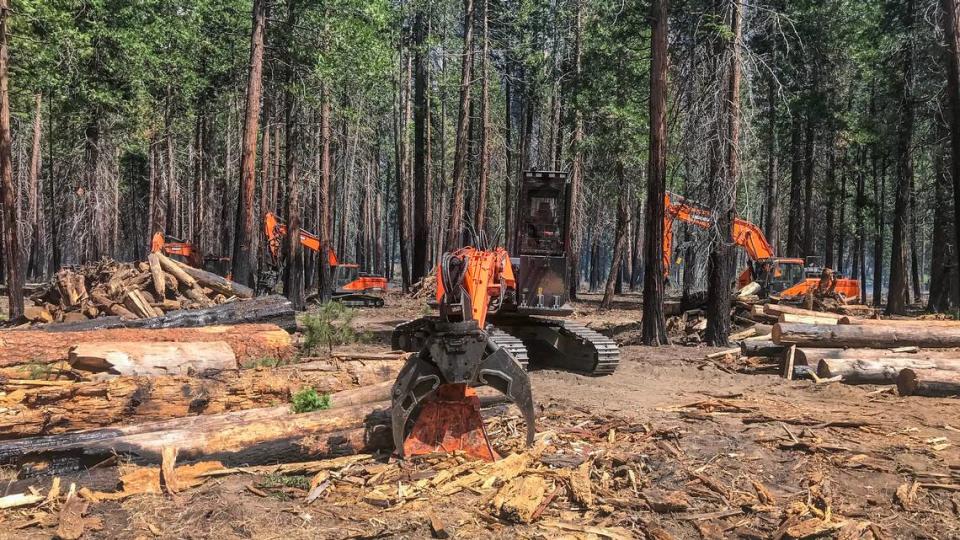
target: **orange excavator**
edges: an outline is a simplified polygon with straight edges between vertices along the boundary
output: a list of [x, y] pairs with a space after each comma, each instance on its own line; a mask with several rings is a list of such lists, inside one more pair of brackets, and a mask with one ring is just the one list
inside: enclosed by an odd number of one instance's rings
[[[799, 258], [776, 257], [774, 250], [758, 226], [737, 216], [733, 225], [733, 242], [745, 250], [751, 262], [738, 276], [738, 287], [742, 288], [753, 282], [760, 284], [760, 296], [764, 298], [773, 296], [783, 299], [795, 299], [804, 297], [814, 291], [821, 293], [835, 293], [847, 301], [858, 300], [860, 296], [860, 284], [858, 280], [835, 276], [832, 270], [823, 267], [818, 257], [808, 257], [806, 262]], [[673, 238], [672, 226], [675, 219], [705, 229], [712, 227], [716, 221], [710, 208], [667, 191], [664, 198], [665, 208], [663, 239], [663, 255], [664, 271], [667, 275], [670, 269]]]
[[[388, 285], [387, 278], [360, 272], [359, 265], [350, 263], [341, 263], [332, 249], [328, 249], [327, 256], [334, 284], [332, 299], [345, 305], [353, 307], [381, 307], [385, 304], [383, 298], [369, 292], [386, 292]], [[257, 287], [262, 290], [272, 289], [279, 279], [282, 257], [282, 242], [287, 234], [287, 226], [274, 214], [269, 212], [264, 215], [264, 230], [267, 241], [267, 248], [271, 262], [271, 269], [261, 273]], [[301, 246], [315, 252], [320, 252], [319, 236], [301, 229], [299, 234]]]
[[230, 279], [230, 257], [216, 256], [205, 256], [189, 241], [170, 236], [158, 231], [153, 236], [151, 242], [151, 252], [160, 253], [190, 265], [196, 268], [201, 268], [205, 270]]
[[444, 253], [438, 266], [435, 302], [439, 314], [409, 321], [398, 326], [393, 333], [393, 348], [413, 353], [401, 370], [392, 390], [392, 423], [395, 448], [402, 457], [460, 450], [476, 458], [493, 461], [497, 456], [484, 431], [475, 387], [487, 385], [500, 391], [520, 409], [526, 425], [526, 443], [532, 443], [535, 432], [535, 414], [530, 382], [526, 372], [528, 364], [565, 369], [593, 375], [613, 374], [619, 361], [619, 350], [615, 342], [581, 324], [562, 319], [573, 312], [568, 300], [569, 200], [570, 183], [565, 172], [536, 171], [524, 173], [517, 205], [514, 258], [502, 247], [489, 246], [482, 234], [475, 238], [475, 245]]

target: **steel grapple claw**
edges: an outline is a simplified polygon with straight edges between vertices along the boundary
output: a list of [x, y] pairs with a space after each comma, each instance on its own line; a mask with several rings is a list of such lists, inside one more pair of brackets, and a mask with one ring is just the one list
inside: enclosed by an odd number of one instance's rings
[[494, 388], [503, 394], [517, 406], [523, 416], [526, 427], [526, 442], [528, 446], [532, 444], [536, 433], [535, 418], [535, 413], [530, 381], [527, 374], [519, 363], [505, 350], [505, 349], [499, 348], [482, 359], [478, 377], [480, 383]]
[[420, 404], [434, 395], [443, 382], [442, 375], [436, 365], [422, 358], [417, 354], [413, 354], [402, 368], [398, 375], [392, 390], [392, 405], [391, 416], [394, 446], [402, 454], [406, 424], [412, 414]]
[[[453, 323], [429, 321], [426, 342], [421, 352], [413, 354], [401, 370], [392, 390], [392, 423], [395, 448], [402, 457], [444, 451], [462, 451], [479, 459], [492, 460], [497, 457], [487, 438], [480, 413], [480, 400], [473, 387], [486, 385], [496, 389], [519, 407], [527, 427], [526, 444], [532, 444], [535, 432], [534, 408], [529, 379], [521, 364], [504, 348], [487, 339], [487, 334], [478, 328], [474, 321]], [[416, 413], [416, 420], [407, 435], [407, 424]]]

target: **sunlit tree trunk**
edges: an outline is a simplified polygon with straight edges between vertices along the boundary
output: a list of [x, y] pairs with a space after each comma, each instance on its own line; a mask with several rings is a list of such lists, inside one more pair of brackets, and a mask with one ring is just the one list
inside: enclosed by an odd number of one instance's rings
[[0, 0], [0, 203], [3, 209], [3, 249], [6, 262], [6, 279], [9, 303], [9, 319], [13, 320], [22, 316], [24, 312], [24, 295], [23, 290], [24, 280], [19, 241], [17, 222], [18, 212], [16, 188], [12, 177], [12, 142], [10, 118], [7, 33], [7, 23], [10, 12], [7, 0]]
[[232, 276], [235, 281], [250, 286], [254, 285], [255, 278], [253, 270], [254, 220], [254, 198], [256, 175], [256, 162], [257, 140], [259, 126], [264, 46], [266, 18], [265, 13], [265, 4], [267, 0], [254, 0], [253, 6], [250, 62], [241, 159], [241, 175], [238, 197], [232, 263]]
[[469, 118], [473, 47], [473, 29], [474, 5], [473, 0], [464, 0], [464, 37], [459, 106], [452, 178], [452, 193], [445, 249], [450, 250], [459, 247], [462, 235], [466, 182], [466, 168], [469, 146]]

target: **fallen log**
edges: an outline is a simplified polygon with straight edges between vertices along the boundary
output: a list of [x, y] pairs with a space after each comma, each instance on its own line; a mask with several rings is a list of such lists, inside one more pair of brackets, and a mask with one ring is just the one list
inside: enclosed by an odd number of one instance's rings
[[235, 296], [247, 299], [254, 297], [254, 292], [251, 288], [236, 282], [231, 281], [219, 275], [175, 261], [172, 261], [177, 265], [188, 275], [202, 286], [209, 288], [226, 296]]
[[772, 335], [774, 342], [780, 344], [794, 344], [801, 347], [838, 348], [892, 348], [907, 345], [935, 348], [945, 348], [960, 347], [960, 328], [926, 328], [878, 325], [814, 325], [783, 323], [774, 324]]
[[[135, 424], [199, 415], [221, 414], [227, 412], [259, 408], [289, 402], [294, 394], [304, 388], [310, 387], [322, 394], [338, 393], [340, 401], [376, 392], [377, 398], [362, 397], [364, 401], [388, 399], [390, 387], [403, 363], [378, 361], [372, 365], [359, 362], [342, 362], [334, 371], [316, 363], [286, 366], [270, 369], [248, 369], [204, 379], [177, 375], [148, 377], [118, 376], [106, 381], [87, 382], [43, 381], [58, 384], [26, 387], [11, 391], [9, 386], [5, 396], [0, 397], [0, 440], [62, 433], [111, 426]], [[357, 389], [349, 395], [344, 391]]]
[[937, 369], [922, 369], [906, 368], [901, 370], [897, 378], [896, 382], [899, 395], [904, 396], [948, 397], [953, 396], [960, 396], [960, 372]]
[[215, 325], [230, 325], [260, 323], [272, 323], [290, 332], [296, 331], [295, 311], [288, 299], [278, 295], [272, 295], [248, 300], [229, 302], [204, 309], [188, 309], [171, 311], [160, 317], [128, 320], [118, 317], [105, 317], [72, 323], [52, 324], [41, 327], [46, 332], [62, 332], [125, 328], [185, 328]]
[[746, 357], [775, 357], [780, 356], [786, 351], [786, 347], [775, 343], [771, 341], [755, 341], [747, 340], [740, 344], [741, 350], [741, 354]]
[[800, 315], [805, 316], [828, 318], [839, 320], [845, 316], [828, 312], [817, 311], [781, 304], [775, 304], [769, 303], [764, 305], [763, 309], [765, 314], [778, 318], [782, 314]]
[[841, 377], [842, 382], [850, 384], [894, 384], [900, 371], [907, 368], [914, 369], [937, 369], [949, 371], [960, 371], [960, 358], [938, 360], [917, 358], [901, 357], [883, 357], [871, 359], [829, 358], [821, 359], [817, 364], [817, 375], [821, 378]]
[[869, 319], [846, 316], [839, 319], [839, 324], [844, 325], [858, 325], [881, 326], [906, 327], [919, 327], [928, 328], [932, 327], [943, 328], [960, 328], [960, 321], [933, 319], [929, 320], [919, 319]]
[[133, 342], [113, 342], [81, 343], [69, 350], [69, 362], [72, 368], [92, 372], [105, 372], [118, 375], [166, 375], [175, 374], [204, 376], [211, 373], [238, 369], [237, 359], [228, 343], [221, 341], [210, 342], [165, 342], [155, 343]]
[[936, 360], [960, 358], [960, 351], [952, 350], [926, 349], [915, 352], [898, 349], [875, 349], [853, 348], [848, 349], [836, 348], [816, 348], [804, 347], [797, 350], [798, 363], [802, 361], [804, 365], [816, 366], [821, 359], [862, 359], [871, 361], [886, 358], [901, 358], [919, 360]]
[[200, 328], [169, 328], [157, 329], [123, 328], [57, 332], [49, 330], [53, 325], [37, 329], [0, 331], [0, 367], [34, 364], [46, 364], [68, 360], [69, 348], [81, 342], [168, 342], [172, 341], [193, 342], [227, 341], [240, 363], [267, 358], [285, 360], [294, 356], [295, 352], [290, 335], [278, 326], [267, 324], [240, 324], [227, 326], [208, 326]]
[[35, 437], [0, 443], [0, 464], [21, 464], [26, 461], [75, 460], [80, 463], [87, 463], [118, 454], [141, 464], [161, 462], [163, 447], [176, 447], [180, 461], [203, 459], [216, 460], [226, 465], [259, 464], [377, 451], [391, 447], [389, 400], [338, 407], [335, 394], [331, 399], [331, 409], [299, 414], [293, 413], [289, 406], [284, 406], [193, 417], [122, 427], [113, 427], [41, 437]]
[[834, 318], [809, 315], [804, 315], [789, 313], [781, 313], [778, 318], [778, 322], [785, 323], [813, 324], [832, 325], [838, 324], [838, 319]]

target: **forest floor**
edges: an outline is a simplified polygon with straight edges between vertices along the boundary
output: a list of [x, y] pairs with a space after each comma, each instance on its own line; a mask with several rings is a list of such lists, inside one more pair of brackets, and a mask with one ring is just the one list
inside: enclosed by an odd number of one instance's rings
[[[355, 463], [334, 474], [331, 486], [314, 504], [303, 503], [311, 478], [241, 475], [219, 477], [173, 496], [143, 495], [91, 505], [87, 516], [100, 519], [103, 526], [86, 534], [90, 538], [428, 538], [434, 528], [457, 538], [737, 538], [839, 537], [844, 538], [958, 538], [960, 527], [960, 400], [896, 396], [888, 387], [852, 386], [785, 380], [774, 374], [740, 373], [737, 366], [704, 359], [713, 349], [698, 347], [649, 348], [637, 345], [639, 306], [636, 296], [619, 297], [613, 310], [596, 313], [597, 298], [586, 294], [574, 316], [615, 337], [622, 345], [621, 365], [615, 375], [597, 378], [550, 370], [532, 371], [531, 377], [538, 408], [538, 433], [547, 434], [521, 476], [547, 492], [548, 503], [533, 523], [517, 524], [489, 507], [497, 499], [481, 485], [468, 486], [451, 494], [448, 470], [469, 471], [471, 466], [447, 459], [428, 460], [406, 468], [384, 458]], [[387, 308], [360, 310], [354, 324], [385, 348], [393, 324], [423, 314], [422, 301], [390, 295]], [[516, 447], [519, 438], [511, 408], [488, 419], [488, 429], [502, 447]], [[51, 529], [14, 529], [16, 522], [0, 527], [0, 538], [47, 538]], [[115, 475], [93, 470], [75, 480], [96, 490], [117, 479]], [[572, 496], [577, 471], [586, 471], [593, 494], [584, 501]]]

